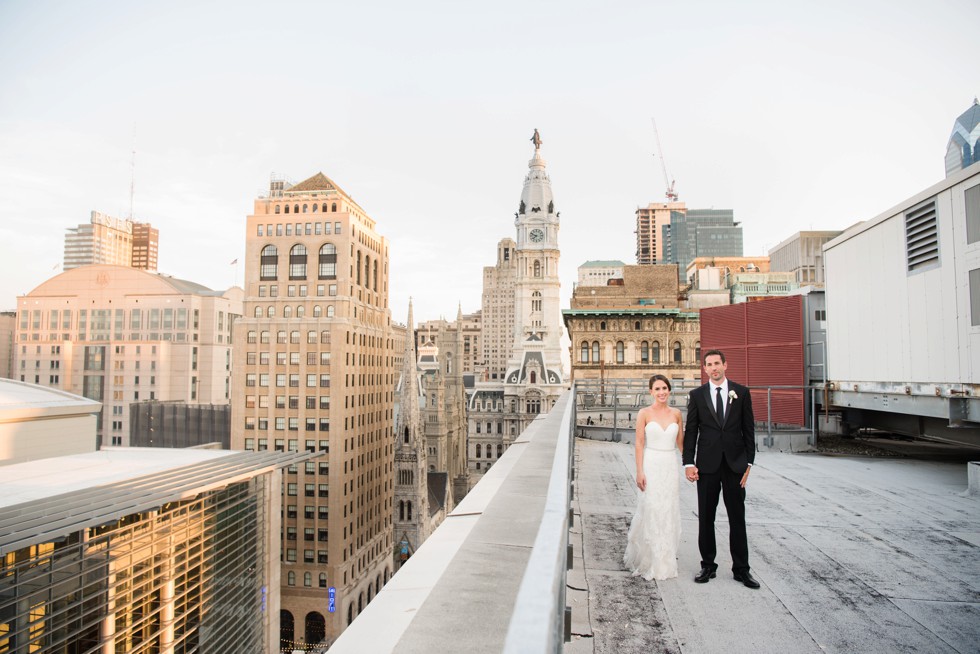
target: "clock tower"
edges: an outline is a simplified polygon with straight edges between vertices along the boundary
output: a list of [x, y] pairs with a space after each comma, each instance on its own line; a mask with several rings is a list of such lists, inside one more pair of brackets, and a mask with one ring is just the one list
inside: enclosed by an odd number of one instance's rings
[[[558, 244], [559, 222], [545, 161], [541, 155], [541, 139], [536, 129], [532, 140], [535, 148], [524, 183], [519, 206], [515, 217], [517, 274], [515, 288], [515, 318], [512, 350], [505, 378], [506, 384], [563, 387], [564, 377], [561, 365], [561, 349], [560, 342], [562, 326], [559, 291], [560, 285], [558, 270], [560, 252]], [[553, 402], [542, 402], [541, 412], [547, 411]]]

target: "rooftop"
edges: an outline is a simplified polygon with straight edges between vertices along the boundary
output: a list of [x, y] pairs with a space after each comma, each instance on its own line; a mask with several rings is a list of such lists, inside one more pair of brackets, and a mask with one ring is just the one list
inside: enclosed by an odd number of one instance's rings
[[8, 379], [0, 378], [0, 422], [4, 422], [32, 417], [47, 417], [97, 412], [102, 405], [98, 402], [63, 391]]

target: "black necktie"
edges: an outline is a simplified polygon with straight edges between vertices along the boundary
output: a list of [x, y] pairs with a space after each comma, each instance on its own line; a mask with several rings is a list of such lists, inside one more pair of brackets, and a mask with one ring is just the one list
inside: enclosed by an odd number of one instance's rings
[[716, 411], [719, 421], [722, 422], [724, 421], [724, 406], [722, 396], [721, 394], [722, 388], [717, 386], [716, 391]]

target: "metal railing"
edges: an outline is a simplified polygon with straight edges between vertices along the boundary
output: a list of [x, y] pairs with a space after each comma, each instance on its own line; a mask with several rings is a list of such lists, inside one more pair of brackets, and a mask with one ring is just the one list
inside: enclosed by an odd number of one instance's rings
[[[649, 405], [648, 379], [619, 379], [615, 380], [584, 380], [576, 382], [578, 415], [581, 422], [576, 425], [580, 428], [596, 427], [612, 429], [612, 438], [617, 441], [621, 439], [623, 430], [632, 431], [631, 422], [642, 407]], [[817, 404], [824, 405], [823, 401], [818, 402], [818, 394], [824, 393], [824, 385], [772, 385], [768, 386], [749, 386], [750, 390], [766, 392], [766, 402], [764, 407], [755, 406], [756, 425], [765, 427], [767, 445], [772, 445], [773, 431], [810, 431], [808, 445], [815, 445], [817, 434]], [[802, 425], [783, 425], [773, 421], [773, 390], [803, 390], [805, 399], [809, 399], [809, 411], [805, 413]], [[672, 389], [670, 405], [681, 410], [686, 416], [687, 393], [701, 385], [700, 380], [671, 380]], [[627, 425], [622, 425], [624, 417]], [[799, 427], [794, 430], [789, 427]]]

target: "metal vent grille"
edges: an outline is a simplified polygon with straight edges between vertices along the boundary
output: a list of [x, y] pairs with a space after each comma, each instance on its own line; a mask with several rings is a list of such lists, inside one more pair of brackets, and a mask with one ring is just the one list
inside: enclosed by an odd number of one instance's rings
[[909, 272], [939, 263], [939, 245], [935, 198], [905, 213], [905, 223], [907, 262], [907, 268]]

